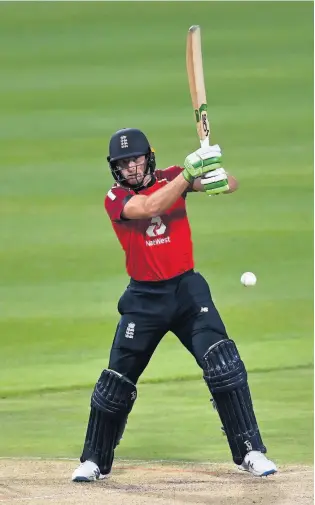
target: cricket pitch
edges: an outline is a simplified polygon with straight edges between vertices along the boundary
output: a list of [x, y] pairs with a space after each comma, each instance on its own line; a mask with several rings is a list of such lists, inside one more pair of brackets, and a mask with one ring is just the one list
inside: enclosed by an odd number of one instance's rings
[[169, 463], [129, 461], [116, 460], [111, 477], [106, 480], [90, 483], [71, 483], [70, 477], [77, 464], [75, 460], [46, 460], [0, 459], [0, 504], [9, 504], [16, 505], [28, 503], [36, 505], [45, 504], [82, 504], [97, 505], [101, 503], [115, 505], [237, 505], [313, 505], [313, 466], [280, 466], [278, 474], [265, 478], [256, 478], [238, 470], [231, 464], [215, 464]]

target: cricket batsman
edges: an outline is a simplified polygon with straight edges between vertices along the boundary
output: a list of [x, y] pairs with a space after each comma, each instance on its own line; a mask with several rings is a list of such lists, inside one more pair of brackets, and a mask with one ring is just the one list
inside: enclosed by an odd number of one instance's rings
[[278, 468], [267, 456], [255, 415], [247, 379], [247, 372], [234, 341], [229, 339], [224, 325], [212, 299], [209, 287], [203, 276], [194, 270], [193, 249], [190, 227], [186, 211], [186, 198], [189, 192], [204, 192], [208, 195], [227, 194], [234, 192], [238, 186], [236, 179], [227, 173], [221, 165], [221, 148], [217, 145], [200, 148], [187, 156], [182, 167], [172, 166], [163, 170], [157, 170], [154, 152], [143, 132], [134, 128], [125, 128], [114, 133], [110, 140], [108, 162], [115, 182], [105, 197], [105, 208], [126, 257], [126, 270], [131, 280], [118, 302], [118, 310], [121, 315], [112, 344], [108, 367], [102, 371], [91, 396], [90, 412], [80, 464], [71, 477], [74, 482], [93, 481], [107, 477], [111, 472], [115, 449], [122, 437], [128, 417], [137, 398], [137, 382], [162, 338], [169, 331], [173, 332], [192, 355], [202, 370], [204, 379], [221, 420], [233, 460], [239, 469], [260, 477], [274, 474]]

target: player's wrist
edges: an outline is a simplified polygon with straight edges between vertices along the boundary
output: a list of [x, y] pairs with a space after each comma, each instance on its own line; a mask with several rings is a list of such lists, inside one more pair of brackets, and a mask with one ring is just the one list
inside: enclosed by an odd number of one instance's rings
[[188, 171], [185, 167], [181, 174], [182, 176], [188, 184], [191, 184], [193, 182], [194, 178]]

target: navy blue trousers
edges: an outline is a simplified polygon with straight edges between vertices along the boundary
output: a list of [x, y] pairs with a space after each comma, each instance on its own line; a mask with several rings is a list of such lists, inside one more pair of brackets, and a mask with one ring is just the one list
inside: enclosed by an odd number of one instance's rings
[[158, 282], [139, 282], [131, 279], [130, 283], [118, 303], [118, 310], [121, 315], [116, 331], [110, 355], [109, 368], [118, 372], [130, 379], [135, 384], [149, 362], [151, 357], [162, 338], [169, 331], [173, 332], [181, 342], [195, 358], [198, 364], [202, 369], [202, 358], [210, 346], [223, 339], [228, 338], [225, 327], [213, 302], [208, 284], [201, 274], [192, 270], [170, 280]]

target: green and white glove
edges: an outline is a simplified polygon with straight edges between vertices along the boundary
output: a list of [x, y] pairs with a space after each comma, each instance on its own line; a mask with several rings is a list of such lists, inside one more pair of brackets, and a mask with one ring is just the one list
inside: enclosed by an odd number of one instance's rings
[[202, 184], [205, 191], [209, 196], [216, 195], [229, 190], [228, 175], [224, 169], [221, 167], [216, 169], [205, 174], [200, 180], [201, 184]]
[[201, 182], [204, 186], [205, 192], [209, 195], [217, 194], [229, 190], [228, 181], [228, 177], [225, 171], [221, 166], [221, 161], [222, 155], [220, 146], [216, 144], [216, 145], [204, 147], [200, 148], [193, 153], [187, 156], [184, 163], [183, 177], [190, 183], [197, 178], [201, 178]]

